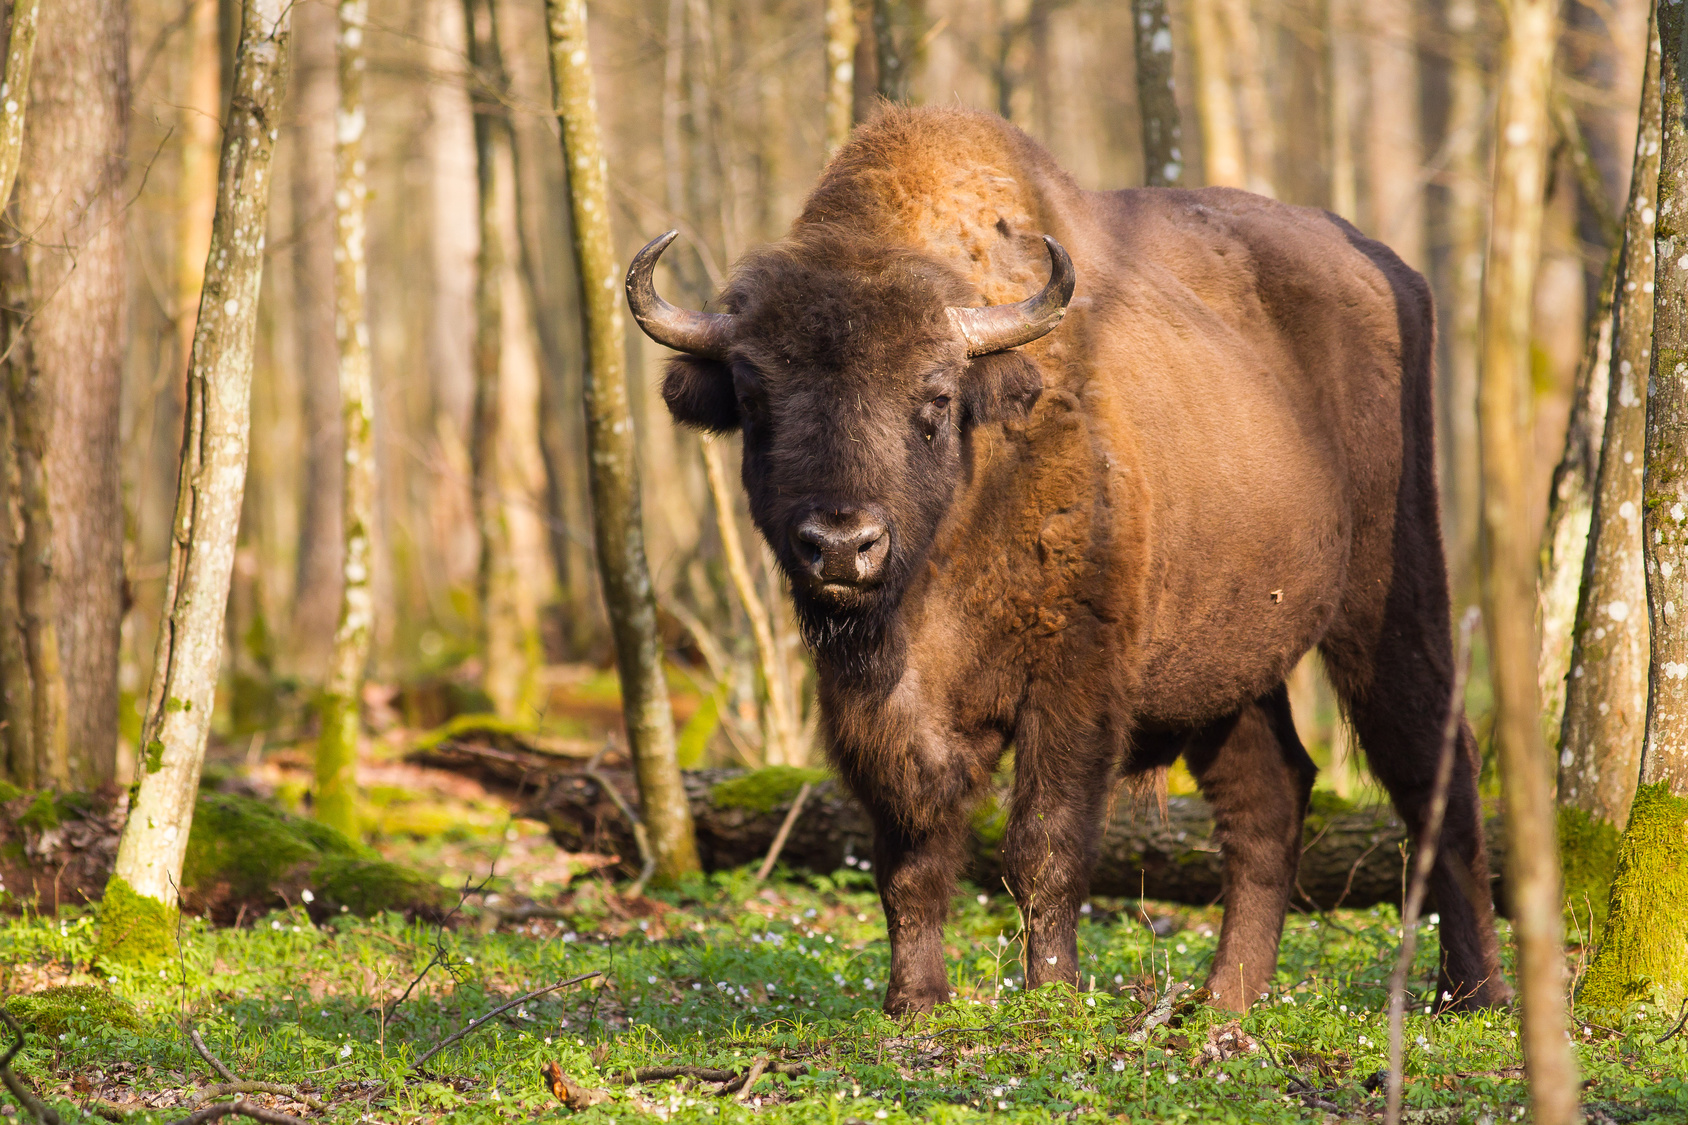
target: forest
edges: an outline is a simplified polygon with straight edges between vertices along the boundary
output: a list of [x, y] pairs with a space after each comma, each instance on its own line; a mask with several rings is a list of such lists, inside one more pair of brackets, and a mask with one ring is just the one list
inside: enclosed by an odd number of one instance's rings
[[[0, 935], [0, 1113], [36, 1124], [496, 1120], [1052, 1121], [1614, 1123], [1688, 1120], [1688, 620], [1688, 173], [1688, 16], [1677, 0], [0, 0]], [[1337, 457], [1345, 536], [1382, 535], [1381, 624], [1299, 642], [1223, 720], [1318, 768], [1280, 815], [1264, 783], [1227, 788], [1208, 731], [1103, 728], [1126, 749], [1091, 775], [1051, 775], [1094, 692], [1065, 655], [1049, 701], [950, 724], [945, 745], [977, 745], [964, 801], [923, 773], [929, 728], [852, 701], [874, 667], [816, 598], [868, 597], [915, 524], [875, 508], [778, 524], [810, 457], [830, 488], [866, 463], [832, 439], [868, 408], [805, 383], [795, 400], [822, 404], [803, 449], [769, 448], [776, 382], [729, 333], [779, 323], [842, 370], [920, 312], [886, 304], [882, 323], [826, 322], [856, 291], [807, 295], [792, 278], [828, 276], [896, 293], [909, 276], [931, 297], [962, 379], [1005, 378], [999, 394], [925, 375], [920, 433], [971, 504], [1073, 412], [1112, 417], [1063, 372], [1126, 355], [1118, 383], [1144, 402], [1288, 379], [1335, 354], [1286, 464], [1323, 445], [1327, 418], [1382, 401], [1387, 420]], [[953, 129], [954, 176], [897, 213], [919, 232], [954, 212], [1030, 258], [871, 247], [848, 275], [848, 186], [896, 181], [895, 130]], [[1015, 654], [1079, 633], [1056, 594], [979, 587], [956, 622], [924, 623], [896, 657], [971, 691], [967, 629], [1026, 605]], [[1170, 213], [1268, 231], [1224, 267], [1249, 278], [1239, 313], [1153, 248]], [[934, 539], [906, 601], [1024, 552], [1055, 569], [1070, 501], [1032, 531]], [[1218, 410], [1182, 473], [1216, 481], [1246, 463], [1268, 401]], [[1220, 616], [1292, 611], [1317, 557], [1283, 551], [1251, 609], [1218, 578], [1204, 594]], [[1201, 311], [1185, 322], [1115, 327], [1130, 349], [1085, 353], [1114, 300], [1142, 314], [1145, 277]], [[1285, 476], [1241, 474], [1237, 491], [1308, 526], [1335, 500], [1318, 489], [1269, 495]], [[1105, 261], [1072, 210], [1106, 198], [1144, 259]], [[1031, 199], [1044, 228], [1016, 232], [976, 200]], [[1075, 882], [1043, 881], [1076, 806]], [[1268, 292], [1268, 251], [1320, 263]], [[905, 763], [875, 775], [853, 753], [879, 738]], [[1326, 326], [1280, 346], [1263, 322]], [[1230, 963], [1258, 929], [1268, 962]], [[1142, 660], [1091, 640], [1087, 659]], [[1390, 378], [1361, 386], [1374, 347]], [[1202, 645], [1205, 609], [1175, 629]], [[1016, 261], [1009, 282], [967, 272]], [[1169, 574], [1224, 563], [1183, 555]]]

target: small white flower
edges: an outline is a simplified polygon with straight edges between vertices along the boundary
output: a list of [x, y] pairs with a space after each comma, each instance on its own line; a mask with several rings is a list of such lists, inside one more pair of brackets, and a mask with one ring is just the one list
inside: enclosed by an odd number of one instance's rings
[[352, 1044], [348, 1043], [340, 1048], [339, 1055], [342, 1059], [349, 1058], [353, 1052]]
[[473, 965], [475, 960], [471, 957], [465, 957], [464, 962], [469, 965]]
[[1169, 1073], [1167, 1076], [1167, 1080], [1169, 1084], [1176, 1084], [1178, 1081], [1178, 1076], [1174, 1073]]
[[989, 900], [988, 895], [982, 893], [977, 896], [977, 902], [981, 905], [987, 905]]
[[1117, 1073], [1122, 1072], [1125, 1068], [1125, 1060], [1121, 1058], [1115, 1058], [1112, 1063], [1112, 1069]]
[[301, 900], [307, 904], [312, 903], [315, 899], [314, 893], [308, 889], [301, 890]]
[[1053, 955], [1045, 959], [1047, 963], [1052, 965], [1057, 963], [1058, 959], [1058, 955]]

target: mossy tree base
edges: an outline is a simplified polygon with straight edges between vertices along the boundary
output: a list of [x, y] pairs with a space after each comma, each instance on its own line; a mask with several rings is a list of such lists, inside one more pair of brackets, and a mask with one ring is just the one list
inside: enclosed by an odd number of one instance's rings
[[100, 930], [95, 953], [95, 964], [147, 967], [168, 959], [176, 949], [178, 915], [174, 908], [137, 892], [121, 877], [113, 876], [107, 884], [99, 911]]
[[1593, 816], [1583, 809], [1560, 805], [1557, 814], [1557, 828], [1568, 933], [1584, 933], [1589, 941], [1599, 935], [1607, 917], [1613, 876], [1615, 872], [1623, 833], [1619, 826]]
[[1688, 943], [1684, 939], [1684, 919], [1688, 917], [1688, 798], [1673, 796], [1667, 784], [1643, 785], [1638, 791], [1618, 854], [1617, 869], [1612, 882], [1609, 914], [1599, 951], [1589, 971], [1579, 999], [1590, 1007], [1613, 1009], [1656, 995], [1673, 1007], [1688, 997]]
[[145, 1026], [134, 1005], [105, 988], [92, 985], [61, 985], [26, 994], [12, 996], [5, 1001], [6, 1010], [32, 1031], [51, 1040], [70, 1029], [112, 1028], [139, 1031]]

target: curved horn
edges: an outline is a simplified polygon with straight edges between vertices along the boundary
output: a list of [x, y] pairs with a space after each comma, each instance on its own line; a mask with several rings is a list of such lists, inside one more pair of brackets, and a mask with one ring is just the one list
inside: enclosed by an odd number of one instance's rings
[[726, 360], [732, 332], [733, 316], [688, 310], [672, 305], [656, 293], [653, 280], [654, 268], [661, 255], [678, 235], [678, 231], [672, 230], [649, 242], [632, 260], [626, 279], [626, 292], [630, 311], [644, 333], [659, 344], [705, 358]]
[[952, 323], [967, 342], [967, 355], [974, 357], [1004, 351], [1032, 342], [1052, 331], [1063, 319], [1075, 287], [1076, 276], [1068, 254], [1053, 238], [1043, 236], [1051, 261], [1051, 274], [1044, 288], [1034, 296], [1018, 303], [980, 308], [948, 307], [946, 311]]

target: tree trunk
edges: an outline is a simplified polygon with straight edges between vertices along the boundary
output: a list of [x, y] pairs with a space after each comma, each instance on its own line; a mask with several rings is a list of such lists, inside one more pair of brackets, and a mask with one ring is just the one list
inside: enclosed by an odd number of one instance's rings
[[1144, 151], [1145, 185], [1150, 186], [1177, 186], [1182, 182], [1183, 162], [1181, 124], [1175, 89], [1173, 37], [1167, 0], [1132, 0], [1136, 86]]
[[1578, 1118], [1578, 1081], [1565, 1026], [1565, 989], [1559, 878], [1550, 762], [1539, 728], [1533, 593], [1535, 536], [1526, 525], [1531, 323], [1534, 280], [1539, 257], [1549, 128], [1546, 108], [1557, 29], [1555, 0], [1514, 0], [1501, 76], [1490, 246], [1483, 281], [1479, 405], [1483, 492], [1483, 589], [1496, 710], [1494, 728], [1507, 811], [1507, 870], [1518, 956], [1523, 1048], [1530, 1081], [1533, 1119], [1543, 1125], [1567, 1125]]
[[872, 16], [876, 62], [877, 91], [881, 97], [894, 102], [908, 103], [911, 99], [911, 83], [923, 17], [924, 0], [872, 0]]
[[858, 125], [872, 117], [878, 95], [878, 54], [874, 15], [876, 0], [852, 0], [852, 8], [856, 26], [856, 44], [854, 53], [852, 95], [852, 119]]
[[175, 321], [178, 370], [183, 373], [184, 381], [176, 386], [178, 396], [185, 385], [185, 374], [194, 331], [194, 314], [197, 309], [216, 198], [217, 156], [222, 106], [218, 0], [194, 0], [187, 29], [190, 51], [187, 96], [180, 119], [182, 138], [180, 178], [177, 188], [175, 302], [172, 312]]
[[1550, 749], [1559, 747], [1579, 590], [1586, 565], [1594, 492], [1606, 422], [1613, 337], [1613, 310], [1618, 278], [1618, 256], [1615, 251], [1608, 260], [1573, 387], [1563, 452], [1551, 478], [1548, 512], [1539, 550], [1535, 609], [1541, 639], [1537, 671], [1542, 736]]
[[1329, 87], [1327, 106], [1329, 117], [1329, 208], [1351, 222], [1358, 222], [1358, 181], [1355, 153], [1354, 116], [1363, 105], [1365, 83], [1358, 32], [1357, 0], [1325, 0], [1326, 59]]
[[[865, 812], [837, 781], [813, 770], [689, 770], [683, 775], [705, 870], [718, 871], [762, 860], [804, 780], [812, 787], [779, 859], [794, 870], [830, 875], [846, 865], [846, 857], [870, 857], [873, 827]], [[1210, 808], [1202, 798], [1169, 797], [1164, 818], [1156, 807], [1122, 796], [1109, 815], [1090, 886], [1092, 894], [1209, 905], [1221, 895], [1223, 868]], [[1349, 805], [1321, 795], [1310, 812], [1293, 901], [1300, 907], [1366, 906], [1400, 901], [1406, 831], [1390, 806]], [[624, 817], [594, 781], [576, 773], [557, 773], [521, 813], [547, 823], [557, 844], [567, 850], [619, 855], [625, 874], [638, 871], [636, 844]], [[970, 838], [972, 880], [982, 888], [1001, 887], [998, 852], [1005, 792], [974, 819], [975, 831]], [[633, 795], [633, 778], [624, 770], [599, 770], [626, 798]], [[1491, 822], [1490, 835], [1499, 840], [1501, 825]]]
[[352, 839], [359, 838], [356, 804], [356, 769], [359, 742], [361, 692], [370, 649], [374, 608], [371, 540], [375, 522], [376, 467], [373, 437], [373, 404], [366, 310], [365, 204], [367, 195], [364, 158], [365, 111], [363, 94], [365, 63], [363, 39], [367, 22], [367, 0], [340, 0], [338, 6], [339, 106], [336, 119], [335, 170], [335, 298], [344, 472], [341, 605], [328, 674], [320, 702], [321, 730], [316, 750], [316, 818]]
[[1640, 780], [1620, 850], [1601, 947], [1581, 993], [1585, 1003], [1614, 1008], [1652, 993], [1673, 1009], [1688, 996], [1688, 947], [1682, 940], [1682, 919], [1688, 907], [1688, 629], [1683, 608], [1688, 602], [1688, 345], [1688, 271], [1674, 267], [1688, 242], [1684, 211], [1688, 206], [1688, 53], [1683, 42], [1687, 21], [1681, 4], [1661, 3], [1656, 14], [1661, 48], [1662, 127], [1655, 251], [1660, 264], [1655, 294], [1653, 351], [1645, 431], [1643, 537], [1651, 639], [1646, 730]]
[[1196, 102], [1201, 124], [1204, 184], [1247, 188], [1243, 146], [1229, 74], [1228, 45], [1223, 33], [1218, 5], [1222, 0], [1190, 0], [1191, 47], [1196, 80]]
[[335, 8], [325, 2], [300, 4], [294, 38], [296, 75], [291, 152], [292, 178], [294, 301], [297, 371], [302, 391], [303, 432], [298, 537], [289, 648], [295, 671], [312, 682], [328, 664], [341, 599], [343, 455], [334, 298], [335, 274], [335, 117], [338, 109]]
[[173, 948], [171, 927], [214, 703], [222, 648], [222, 630], [242, 501], [250, 426], [249, 399], [276, 121], [283, 108], [290, 5], [283, 0], [244, 0], [241, 38], [219, 172], [218, 198], [189, 373], [188, 407], [161, 622], [142, 736], [143, 768], [102, 910], [100, 956], [117, 961], [151, 959]]
[[555, 112], [561, 125], [563, 156], [568, 170], [581, 309], [587, 346], [586, 406], [595, 538], [603, 590], [616, 646], [625, 720], [638, 779], [640, 796], [660, 879], [671, 881], [698, 869], [695, 835], [676, 760], [674, 730], [641, 523], [637, 457], [628, 402], [624, 320], [610, 224], [606, 168], [593, 89], [584, 0], [546, 0]]
[[1417, 50], [1416, 4], [1411, 0], [1371, 0], [1367, 5], [1370, 26], [1365, 55], [1371, 90], [1366, 136], [1367, 178], [1370, 199], [1369, 234], [1390, 246], [1407, 264], [1421, 271], [1428, 268], [1422, 167], [1424, 160], [1420, 107], [1421, 91]]
[[128, 27], [121, 0], [58, 0], [42, 12], [29, 89], [29, 116], [17, 184], [18, 229], [28, 233], [21, 250], [23, 292], [8, 307], [28, 310], [24, 346], [13, 353], [14, 416], [26, 521], [21, 598], [36, 686], [37, 758], [50, 764], [43, 777], [86, 788], [111, 779], [116, 768], [118, 635], [123, 611], [122, 511], [119, 454], [119, 397], [127, 301], [125, 245]]
[[1486, 83], [1478, 52], [1478, 15], [1475, 0], [1450, 0], [1445, 15], [1450, 51], [1446, 131], [1447, 173], [1444, 222], [1448, 243], [1441, 306], [1441, 334], [1445, 348], [1438, 419], [1444, 539], [1455, 606], [1475, 601], [1480, 482], [1476, 416], [1478, 324], [1487, 210], [1488, 165]]
[[1249, 0], [1219, 0], [1224, 24], [1223, 39], [1229, 48], [1228, 61], [1240, 111], [1242, 150], [1244, 154], [1244, 183], [1250, 191], [1273, 197], [1277, 194], [1277, 144], [1273, 110], [1267, 86], [1261, 40]]
[[857, 30], [852, 0], [825, 0], [825, 51], [826, 73], [825, 122], [826, 152], [828, 156], [845, 142], [854, 122], [854, 62], [857, 40]]
[[512, 163], [512, 139], [502, 102], [507, 97], [508, 81], [502, 58], [494, 0], [465, 0], [464, 11], [469, 53], [477, 173], [479, 250], [475, 265], [474, 407], [471, 428], [470, 456], [479, 545], [476, 588], [480, 619], [484, 685], [500, 714], [520, 714], [533, 692], [532, 646], [521, 609], [504, 485], [509, 454], [502, 446], [505, 291], [507, 276], [505, 232]]
[[1645, 722], [1648, 633], [1639, 627], [1646, 594], [1641, 522], [1648, 369], [1652, 346], [1654, 267], [1653, 224], [1658, 184], [1660, 135], [1657, 33], [1651, 26], [1625, 220], [1608, 402], [1566, 692], [1559, 760], [1559, 803], [1616, 827], [1626, 822], [1637, 783]]
[[[17, 530], [21, 524], [19, 471], [9, 394], [0, 388], [0, 718], [4, 723], [6, 778], [27, 789], [37, 785], [33, 735], [34, 695], [19, 597], [21, 550]], [[9, 208], [21, 155], [29, 97], [14, 97], [14, 91], [27, 91], [38, 24], [39, 0], [20, 0], [13, 6], [8, 35], [4, 78], [0, 82], [0, 98], [13, 108], [0, 116], [0, 209]], [[10, 344], [14, 329], [8, 324], [4, 342]]]

